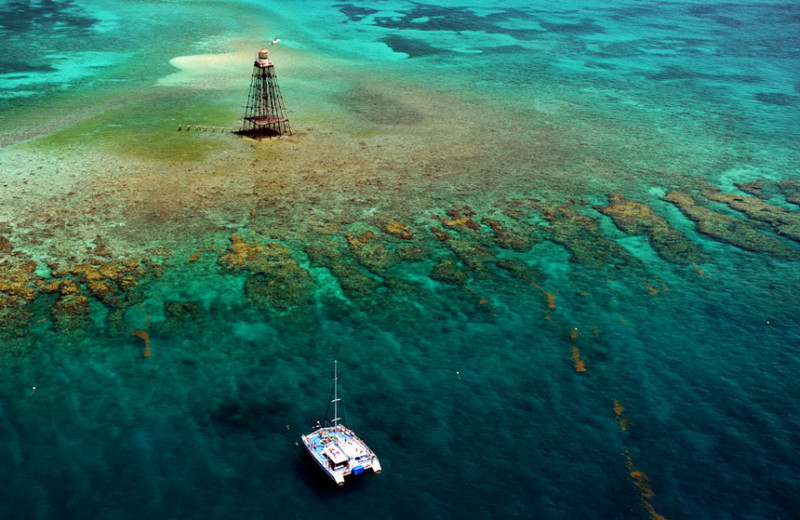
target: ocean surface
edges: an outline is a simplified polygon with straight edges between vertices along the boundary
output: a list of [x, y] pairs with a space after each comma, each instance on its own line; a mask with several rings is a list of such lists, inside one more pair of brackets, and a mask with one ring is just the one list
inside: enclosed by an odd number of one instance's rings
[[[0, 0], [0, 519], [461, 518], [792, 519], [800, 512], [800, 145], [800, 5], [795, 2], [638, 0], [550, 2], [509, 0], [365, 1]], [[335, 486], [298, 443], [327, 410], [334, 361], [338, 360], [347, 424], [375, 450], [384, 469]], [[270, 51], [294, 135], [259, 141], [238, 135], [256, 52], [263, 45]]]

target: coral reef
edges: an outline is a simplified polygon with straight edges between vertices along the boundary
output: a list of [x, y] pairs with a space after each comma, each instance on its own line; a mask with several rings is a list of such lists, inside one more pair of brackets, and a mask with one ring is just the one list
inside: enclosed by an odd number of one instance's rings
[[551, 224], [545, 227], [549, 239], [565, 247], [571, 254], [570, 261], [598, 268], [624, 266], [638, 268], [643, 267], [640, 261], [631, 255], [623, 246], [603, 236], [597, 220], [572, 210], [565, 206], [554, 206], [533, 201], [530, 206], [541, 211], [543, 218]]
[[774, 232], [796, 241], [800, 241], [800, 216], [787, 210], [764, 201], [760, 199], [736, 194], [724, 193], [718, 187], [703, 183], [701, 194], [709, 200], [726, 204], [732, 208], [745, 214], [750, 219], [766, 223], [771, 227]]
[[696, 223], [697, 231], [710, 236], [719, 241], [731, 244], [743, 249], [758, 252], [764, 252], [780, 257], [787, 258], [795, 256], [795, 252], [776, 238], [762, 234], [743, 221], [734, 219], [712, 211], [699, 205], [691, 196], [683, 192], [674, 191], [665, 195], [662, 199], [678, 206], [685, 215]]
[[434, 266], [429, 275], [431, 279], [455, 285], [462, 285], [468, 280], [468, 275], [456, 265], [452, 258], [444, 258]]
[[402, 239], [405, 240], [412, 240], [413, 238], [412, 229], [407, 225], [392, 218], [380, 219], [377, 222], [378, 227], [384, 232]]
[[499, 247], [520, 252], [524, 252], [529, 251], [534, 243], [538, 241], [537, 237], [530, 232], [523, 234], [507, 226], [504, 226], [499, 220], [486, 217], [481, 219], [481, 224], [490, 227], [494, 233], [493, 239], [495, 244]]
[[358, 263], [370, 270], [376, 272], [381, 272], [398, 263], [403, 260], [398, 256], [389, 251], [386, 241], [379, 235], [374, 234], [372, 231], [365, 231], [359, 234], [349, 233], [345, 234], [349, 250]]
[[[132, 289], [138, 286], [139, 280], [147, 274], [147, 270], [141, 267], [140, 262], [135, 259], [119, 262], [103, 262], [95, 261], [85, 264], [79, 264], [72, 267], [69, 272], [78, 277], [81, 282], [86, 285], [88, 292], [106, 305], [113, 308], [124, 308], [131, 304], [131, 299], [127, 297], [127, 293]], [[160, 268], [159, 264], [154, 264]]]
[[[9, 256], [0, 263], [0, 332], [14, 336], [23, 336], [33, 315], [29, 307], [35, 300], [38, 294], [36, 288], [38, 277], [34, 273], [36, 263], [17, 256]], [[6, 250], [13, 250], [9, 242], [6, 242]]]
[[299, 305], [311, 303], [311, 293], [313, 282], [307, 270], [303, 268], [292, 258], [290, 249], [278, 243], [271, 243], [263, 245], [246, 242], [241, 236], [237, 235], [230, 238], [229, 250], [218, 258], [218, 265], [233, 271], [246, 270], [252, 274], [245, 284], [246, 295], [261, 308], [284, 310]]
[[158, 325], [158, 331], [162, 334], [169, 334], [179, 332], [181, 328], [186, 326], [187, 322], [193, 320], [198, 320], [201, 316], [202, 309], [197, 303], [189, 302], [171, 301], [173, 302], [165, 302], [164, 308], [166, 319], [164, 322]]
[[465, 205], [466, 206], [457, 206], [445, 211], [450, 218], [440, 216], [436, 216], [446, 228], [457, 228], [462, 231], [469, 230], [480, 232], [482, 227], [471, 218], [476, 214], [470, 207]]
[[619, 193], [608, 194], [609, 206], [593, 206], [596, 210], [611, 217], [617, 227], [628, 235], [648, 235], [652, 246], [661, 257], [670, 262], [678, 264], [700, 263], [707, 260], [707, 256], [693, 243], [684, 235], [673, 227], [662, 217], [656, 214], [649, 205], [627, 200]]
[[745, 183], [733, 183], [737, 188], [745, 192], [764, 200], [768, 200], [772, 197], [771, 194], [765, 191], [766, 183], [762, 180]]
[[793, 180], [788, 180], [777, 183], [777, 186], [780, 191], [785, 194], [787, 201], [793, 204], [800, 205], [800, 182]]
[[338, 282], [347, 297], [356, 297], [368, 295], [381, 285], [381, 281], [363, 271], [351, 256], [346, 256], [335, 240], [318, 240], [315, 244], [305, 246], [305, 251], [313, 265], [329, 269]]

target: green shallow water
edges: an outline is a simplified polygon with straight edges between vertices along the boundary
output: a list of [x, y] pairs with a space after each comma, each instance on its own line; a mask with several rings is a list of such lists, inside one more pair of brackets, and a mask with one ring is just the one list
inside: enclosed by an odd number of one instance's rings
[[[792, 518], [798, 507], [795, 460], [799, 360], [797, 204], [798, 10], [789, 4], [598, 3], [588, 0], [569, 6], [516, 3], [307, 2], [266, 6], [252, 2], [108, 2], [0, 3], [0, 32], [8, 46], [0, 67], [0, 250], [3, 256], [0, 284], [0, 484], [0, 516], [10, 518], [304, 518], [321, 515], [453, 518]], [[339, 360], [348, 424], [378, 453], [384, 470], [334, 487], [297, 442], [325, 411], [333, 359]], [[236, 136], [255, 49], [277, 36], [282, 42], [270, 48], [295, 135], [259, 143]], [[611, 214], [612, 191], [638, 204]], [[675, 191], [701, 207], [678, 206]]]

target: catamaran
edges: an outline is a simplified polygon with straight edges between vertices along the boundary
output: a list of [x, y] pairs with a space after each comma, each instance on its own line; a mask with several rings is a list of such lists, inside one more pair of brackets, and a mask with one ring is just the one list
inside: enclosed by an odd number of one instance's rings
[[[338, 362], [334, 361], [334, 383], [331, 398], [323, 425], [318, 422], [313, 432], [301, 436], [304, 446], [312, 457], [327, 474], [340, 486], [344, 484], [346, 475], [359, 475], [368, 469], [372, 469], [376, 473], [381, 473], [381, 467], [378, 459], [369, 447], [351, 430], [341, 424], [338, 412], [340, 398], [338, 392]], [[334, 417], [329, 423], [327, 419], [331, 403], [334, 409]]]

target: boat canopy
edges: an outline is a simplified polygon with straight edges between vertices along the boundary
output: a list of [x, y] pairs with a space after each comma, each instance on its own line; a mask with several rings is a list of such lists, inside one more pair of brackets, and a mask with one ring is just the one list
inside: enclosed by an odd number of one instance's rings
[[342, 464], [347, 462], [348, 458], [341, 450], [334, 446], [327, 446], [323, 451], [332, 462], [336, 465]]

